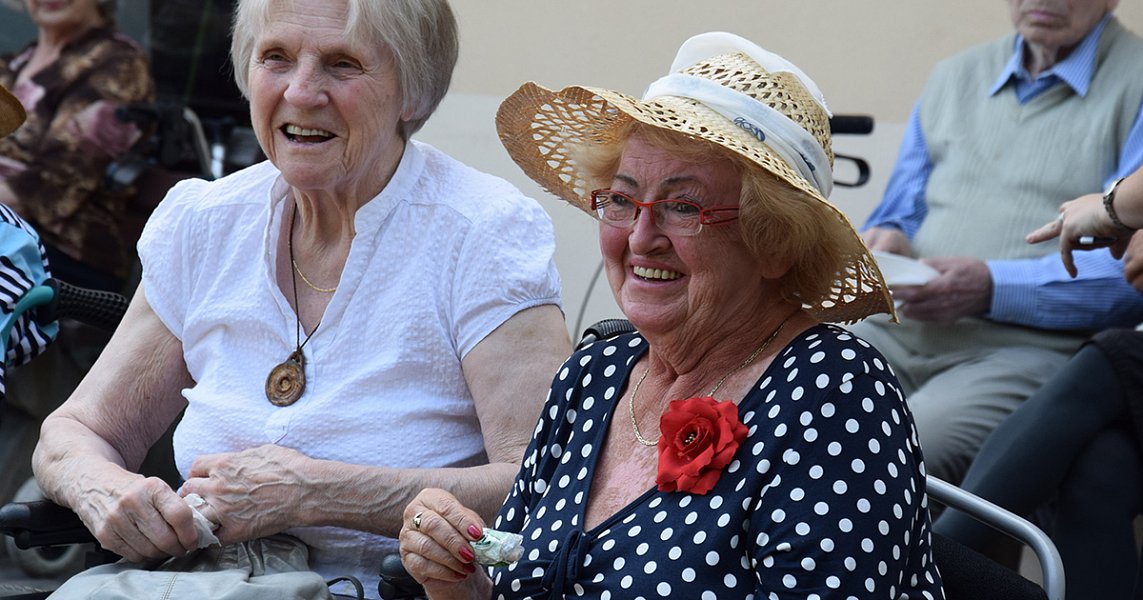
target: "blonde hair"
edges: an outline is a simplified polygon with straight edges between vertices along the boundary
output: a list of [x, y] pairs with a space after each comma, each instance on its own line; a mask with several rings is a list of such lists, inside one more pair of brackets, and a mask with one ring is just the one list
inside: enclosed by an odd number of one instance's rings
[[717, 144], [648, 125], [630, 119], [613, 130], [615, 135], [600, 143], [580, 146], [574, 153], [574, 161], [592, 189], [607, 187], [618, 170], [623, 148], [627, 140], [637, 134], [654, 146], [685, 160], [700, 163], [728, 159], [735, 164], [741, 176], [739, 226], [744, 244], [759, 263], [787, 264], [791, 267], [778, 280], [783, 297], [789, 301], [816, 306], [831, 298], [837, 281], [843, 276], [852, 257], [862, 255], [864, 248], [859, 238], [851, 234], [849, 223], [829, 207], [788, 184], [754, 162]]
[[[401, 112], [414, 115], [399, 126], [405, 140], [421, 128], [438, 106], [448, 89], [459, 52], [458, 30], [454, 15], [447, 0], [347, 0], [348, 12], [345, 35], [351, 41], [385, 46], [393, 53], [399, 75], [403, 105]], [[248, 71], [257, 38], [268, 24], [271, 0], [237, 0], [232, 27], [231, 55], [237, 87], [248, 98]]]

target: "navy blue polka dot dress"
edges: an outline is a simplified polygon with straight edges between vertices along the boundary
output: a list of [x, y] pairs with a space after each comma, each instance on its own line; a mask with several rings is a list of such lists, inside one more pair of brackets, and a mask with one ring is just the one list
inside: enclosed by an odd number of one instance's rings
[[598, 454], [633, 365], [647, 349], [647, 342], [635, 333], [597, 342], [573, 355], [558, 373], [515, 484], [496, 521], [496, 528], [524, 534], [524, 558], [512, 565], [490, 569], [496, 598], [709, 599], [784, 599], [788, 598], [943, 599], [939, 575], [931, 559], [929, 520], [921, 456], [911, 418], [895, 378], [878, 352], [840, 327], [821, 324], [802, 333], [779, 354], [738, 407], [749, 434], [713, 489], [706, 495], [649, 490], [596, 527], [585, 532], [582, 523]]

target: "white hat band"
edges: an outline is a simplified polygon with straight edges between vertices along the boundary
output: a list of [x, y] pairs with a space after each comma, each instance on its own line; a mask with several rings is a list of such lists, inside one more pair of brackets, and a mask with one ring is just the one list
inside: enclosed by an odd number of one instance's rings
[[730, 53], [743, 53], [770, 73], [786, 72], [795, 76], [810, 95], [828, 115], [832, 116], [820, 90], [813, 80], [794, 64], [779, 55], [764, 49], [750, 41], [736, 35], [724, 32], [710, 32], [694, 36], [683, 43], [678, 52], [669, 72], [674, 73], [681, 73], [689, 67], [718, 55]]
[[643, 97], [644, 101], [663, 96], [681, 97], [698, 101], [708, 108], [720, 114], [755, 137], [783, 158], [787, 164], [828, 198], [833, 187], [832, 174], [828, 157], [818, 141], [807, 131], [777, 110], [747, 95], [705, 78], [685, 74], [675, 73], [661, 78], [650, 85]]

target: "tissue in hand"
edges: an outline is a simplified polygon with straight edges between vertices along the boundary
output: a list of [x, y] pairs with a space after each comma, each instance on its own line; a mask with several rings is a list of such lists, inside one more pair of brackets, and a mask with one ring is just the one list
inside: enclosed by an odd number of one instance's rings
[[204, 548], [213, 545], [221, 544], [212, 531], [218, 527], [218, 525], [210, 521], [200, 512], [199, 507], [204, 506], [206, 503], [202, 497], [195, 493], [191, 493], [184, 497], [185, 501], [192, 510], [195, 526], [198, 533], [197, 548]]

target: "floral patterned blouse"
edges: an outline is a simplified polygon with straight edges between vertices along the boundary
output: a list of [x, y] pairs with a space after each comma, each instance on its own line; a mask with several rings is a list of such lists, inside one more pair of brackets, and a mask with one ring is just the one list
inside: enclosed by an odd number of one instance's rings
[[704, 495], [650, 489], [590, 531], [581, 527], [599, 453], [633, 365], [647, 349], [647, 342], [633, 333], [594, 343], [573, 355], [558, 373], [515, 484], [496, 521], [495, 528], [524, 534], [524, 558], [508, 566], [491, 568], [495, 598], [704, 599], [943, 598], [940, 576], [933, 562], [922, 459], [911, 417], [894, 375], [878, 352], [842, 328], [822, 324], [802, 333], [779, 354], [737, 408], [748, 434], [712, 489]]
[[0, 178], [5, 180], [19, 200], [19, 213], [37, 229], [45, 244], [93, 268], [120, 278], [127, 276], [135, 240], [125, 240], [122, 225], [130, 197], [126, 192], [111, 193], [104, 185], [106, 167], [117, 157], [123, 154], [141, 134], [136, 127], [117, 121], [114, 110], [119, 104], [152, 101], [154, 87], [146, 54], [135, 42], [109, 28], [97, 28], [88, 32], [65, 48], [58, 59], [18, 87], [15, 79], [31, 58], [35, 42], [14, 55], [0, 57], [0, 83], [20, 99], [28, 114], [27, 121], [14, 133], [0, 140]]

